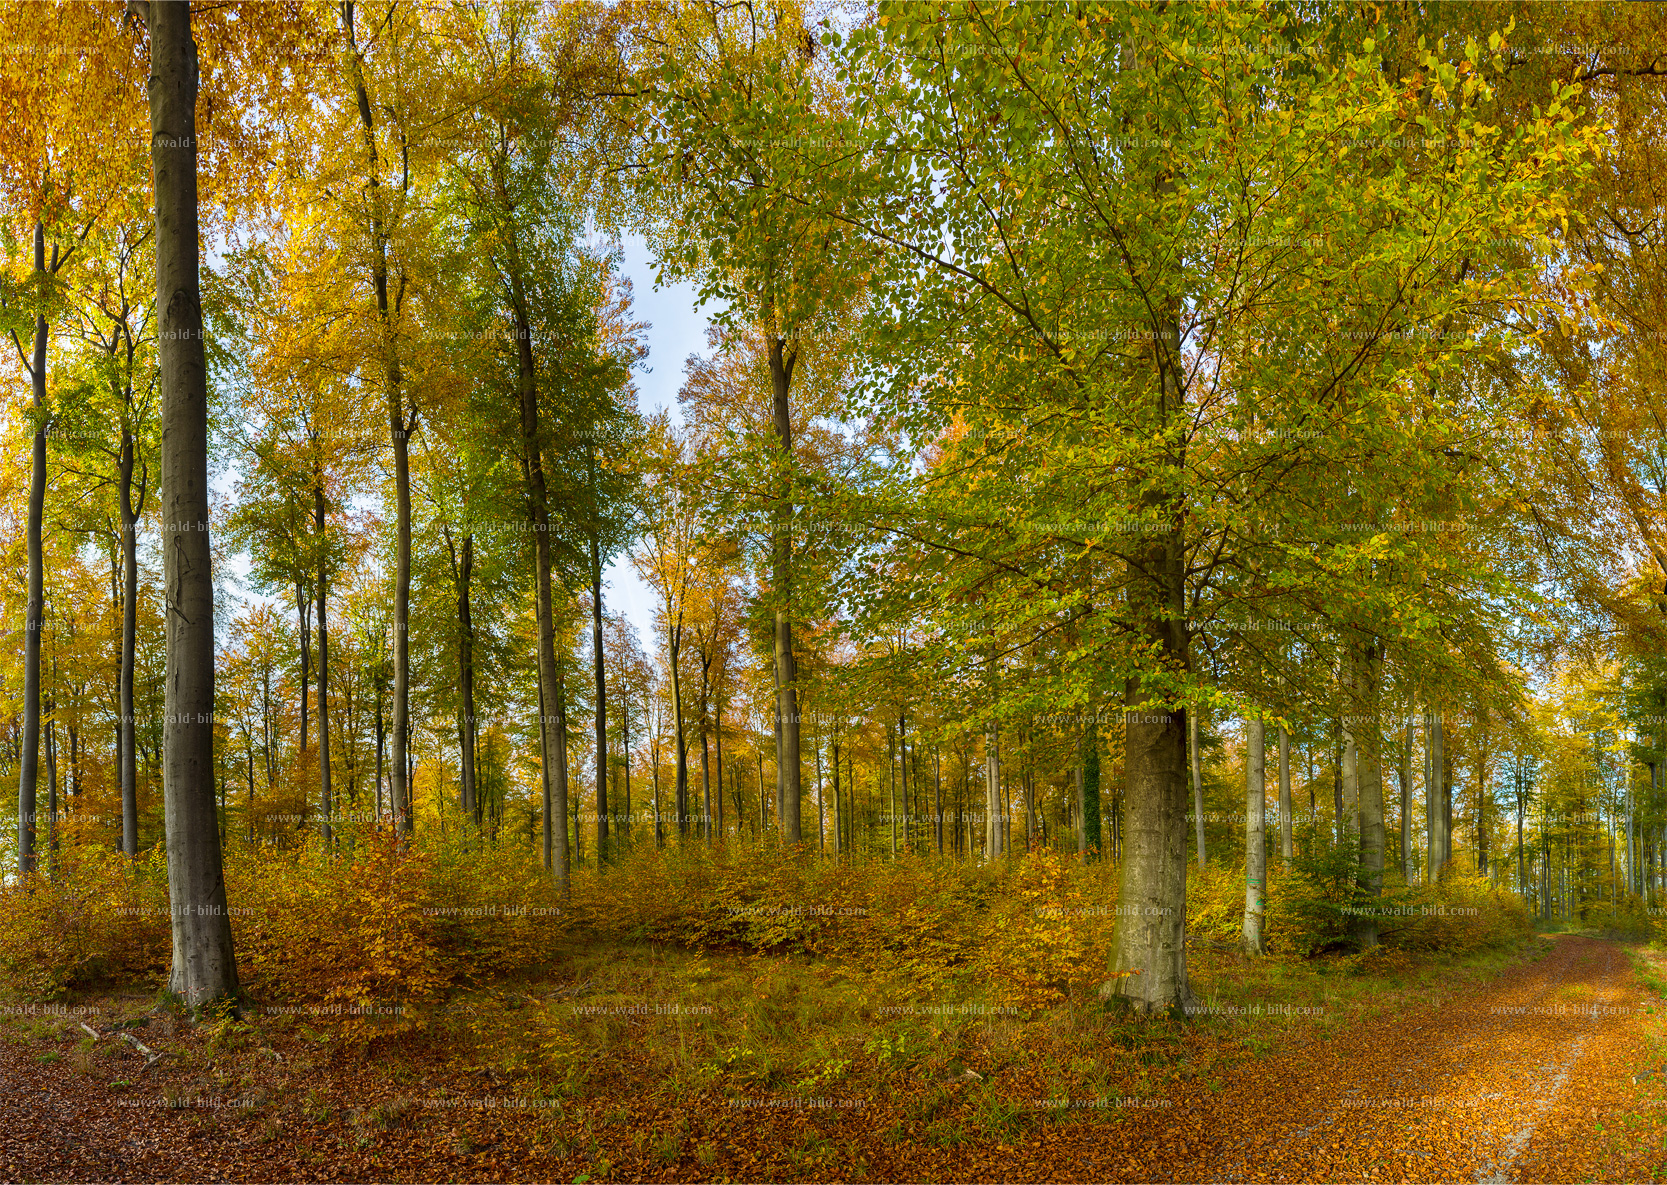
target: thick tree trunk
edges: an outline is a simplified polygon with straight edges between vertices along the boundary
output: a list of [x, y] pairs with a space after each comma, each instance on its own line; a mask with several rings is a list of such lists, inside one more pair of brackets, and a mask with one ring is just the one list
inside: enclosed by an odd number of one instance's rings
[[196, 103], [199, 65], [187, 4], [153, 3], [147, 7], [152, 61], [149, 83], [156, 224], [157, 349], [162, 431], [161, 487], [166, 629], [166, 672], [163, 780], [173, 953], [169, 990], [193, 1008], [236, 994], [238, 982], [226, 897], [214, 794], [214, 591], [210, 564], [207, 388], [198, 266]]
[[[46, 365], [48, 330], [44, 313], [36, 313], [30, 373], [35, 423], [31, 446], [31, 465], [26, 527], [27, 575], [24, 648], [23, 724], [19, 768], [18, 829], [18, 869], [24, 876], [35, 869], [37, 814], [36, 798], [41, 727], [41, 637], [44, 613], [43, 528], [47, 444]], [[43, 282], [47, 272], [44, 226], [37, 221], [34, 236], [34, 271]]]
[[[1112, 962], [1113, 979], [1102, 991], [1145, 1013], [1165, 1011], [1181, 1016], [1192, 1001], [1186, 973], [1185, 948], [1188, 712], [1172, 704], [1168, 688], [1155, 691], [1133, 677], [1125, 689], [1125, 789], [1119, 907]], [[1191, 670], [1186, 604], [1185, 502], [1170, 486], [1187, 472], [1184, 450], [1177, 449], [1152, 458], [1153, 471], [1131, 473], [1129, 489], [1141, 512], [1166, 529], [1139, 536], [1127, 566], [1126, 615], [1167, 676], [1184, 675]], [[1164, 297], [1162, 320], [1153, 326], [1153, 379], [1143, 420], [1147, 439], [1163, 439], [1178, 428], [1187, 413], [1181, 377], [1180, 310], [1178, 298]], [[1160, 193], [1173, 192], [1173, 183], [1160, 163], [1154, 180]]]
[[1264, 930], [1266, 907], [1266, 856], [1265, 833], [1266, 797], [1265, 757], [1265, 723], [1257, 717], [1247, 720], [1246, 781], [1246, 885], [1242, 938], [1245, 953], [1255, 955], [1264, 954], [1266, 949]]
[[800, 721], [791, 611], [793, 602], [792, 527], [793, 512], [792, 485], [793, 450], [789, 392], [796, 361], [796, 349], [790, 349], [778, 335], [769, 338], [769, 364], [772, 386], [773, 423], [782, 473], [776, 502], [772, 536], [772, 591], [777, 601], [774, 616], [776, 711], [781, 729], [777, 771], [780, 832], [785, 843], [796, 844], [801, 841]]

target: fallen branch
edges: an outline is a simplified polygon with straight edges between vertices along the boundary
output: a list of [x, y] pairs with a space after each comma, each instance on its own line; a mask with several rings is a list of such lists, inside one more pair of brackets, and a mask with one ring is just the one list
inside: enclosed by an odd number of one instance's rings
[[121, 1038], [130, 1044], [146, 1058], [146, 1070], [163, 1056], [163, 1053], [151, 1050], [130, 1033], [125, 1031], [120, 1034]]

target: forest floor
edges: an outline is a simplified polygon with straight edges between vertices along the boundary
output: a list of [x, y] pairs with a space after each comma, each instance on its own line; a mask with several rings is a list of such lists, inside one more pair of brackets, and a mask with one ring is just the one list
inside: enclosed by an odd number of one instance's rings
[[[420, 1032], [355, 1045], [333, 1019], [267, 1010], [240, 1023], [185, 1027], [140, 989], [83, 996], [65, 1012], [0, 1013], [0, 1170], [4, 1181], [598, 1181], [602, 1180], [1135, 1181], [1667, 1181], [1667, 955], [1579, 935], [1558, 935], [1506, 952], [1464, 958], [1280, 961], [1201, 952], [1189, 958], [1203, 1011], [1189, 1021], [1126, 1022], [1089, 1007], [1024, 1018], [989, 1009], [890, 1003], [874, 982], [801, 959], [577, 946], [560, 953], [564, 978], [480, 988]], [[162, 1056], [150, 1066], [122, 1031]]]

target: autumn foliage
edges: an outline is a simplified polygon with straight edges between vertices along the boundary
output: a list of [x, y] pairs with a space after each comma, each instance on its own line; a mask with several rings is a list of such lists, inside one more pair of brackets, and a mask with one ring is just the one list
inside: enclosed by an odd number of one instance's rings
[[[924, 988], [956, 986], [983, 991], [987, 1003], [1030, 1013], [1089, 998], [1104, 977], [1119, 912], [1114, 865], [1047, 850], [985, 865], [913, 857], [894, 864], [810, 862], [783, 848], [639, 850], [599, 873], [586, 868], [575, 879], [571, 904], [559, 906], [535, 857], [527, 851], [443, 838], [406, 843], [383, 831], [344, 835], [333, 851], [316, 840], [291, 850], [233, 845], [227, 859], [228, 898], [246, 988], [268, 1006], [305, 1006], [348, 1019], [348, 1027], [367, 1034], [419, 1027], [453, 988], [541, 966], [551, 937], [571, 930], [607, 939], [816, 957]], [[163, 861], [153, 854], [134, 864], [92, 848], [67, 852], [56, 873], [0, 894], [0, 979], [18, 995], [47, 999], [101, 978], [157, 976], [166, 969], [169, 947]], [[1530, 924], [1520, 901], [1476, 878], [1455, 876], [1436, 886], [1412, 886], [1384, 897], [1383, 943], [1392, 950], [1467, 952], [1520, 936]], [[1313, 870], [1270, 870], [1270, 951], [1300, 957], [1347, 948], [1348, 896], [1329, 891]], [[1233, 940], [1242, 910], [1242, 872], [1214, 865], [1189, 874], [1188, 935], [1221, 943]]]

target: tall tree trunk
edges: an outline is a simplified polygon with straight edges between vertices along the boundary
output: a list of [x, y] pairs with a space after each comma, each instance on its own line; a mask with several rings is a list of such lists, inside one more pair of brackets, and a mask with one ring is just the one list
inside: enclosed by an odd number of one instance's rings
[[796, 348], [789, 348], [782, 338], [773, 334], [769, 338], [769, 364], [772, 386], [773, 423], [781, 468], [772, 533], [772, 590], [777, 602], [774, 617], [776, 710], [781, 731], [777, 776], [781, 834], [785, 843], [796, 844], [801, 841], [801, 797], [800, 730], [796, 661], [793, 649], [792, 606], [793, 602], [792, 535], [793, 502], [792, 493], [793, 450], [789, 392], [797, 357]]
[[406, 416], [402, 371], [394, 323], [404, 290], [403, 280], [391, 299], [387, 256], [389, 239], [372, 104], [364, 74], [364, 62], [354, 29], [355, 0], [341, 0], [340, 10], [368, 169], [368, 200], [372, 254], [371, 267], [384, 359], [384, 389], [394, 463], [396, 510], [396, 566], [393, 607], [393, 664], [392, 745], [390, 791], [403, 833], [410, 834], [415, 826], [408, 779], [409, 697], [408, 625], [411, 578], [411, 520], [408, 442], [415, 416]]
[[660, 759], [656, 746], [651, 752], [655, 844], [657, 850], [664, 846], [660, 786]]
[[1265, 953], [1266, 871], [1265, 826], [1266, 804], [1265, 753], [1265, 723], [1258, 717], [1247, 720], [1246, 800], [1246, 887], [1243, 923], [1243, 945], [1247, 954], [1258, 955]]
[[[44, 752], [47, 769], [48, 802], [47, 807], [46, 848], [49, 875], [56, 876], [56, 864], [53, 857], [57, 844], [58, 772], [57, 709], [56, 696], [48, 699], [45, 710], [46, 720], [44, 739]], [[56, 663], [54, 659], [53, 682], [57, 681]]]
[[1427, 840], [1427, 875], [1431, 884], [1436, 883], [1441, 877], [1449, 859], [1449, 851], [1444, 831], [1448, 817], [1445, 800], [1447, 788], [1444, 728], [1439, 710], [1431, 710], [1427, 718], [1426, 748], [1428, 769], [1426, 778]]
[[[605, 671], [604, 667], [602, 567], [597, 533], [594, 529], [590, 535], [590, 578], [592, 597], [592, 625], [593, 671], [595, 692], [594, 725], [596, 752], [597, 858], [599, 870], [607, 864], [611, 856], [609, 819], [606, 777], [608, 764], [606, 726], [607, 716]], [[595, 456], [592, 445], [591, 460], [594, 487]]]
[[846, 838], [845, 829], [842, 825], [841, 811], [840, 762], [840, 744], [836, 739], [832, 746], [832, 789], [834, 797], [834, 851], [837, 858], [845, 845]]
[[710, 747], [707, 694], [704, 688], [704, 670], [703, 672], [703, 687], [701, 696], [699, 729], [701, 749], [702, 809], [701, 836], [709, 845], [713, 838], [711, 830], [711, 786]]
[[680, 621], [668, 628], [668, 646], [670, 659], [675, 740], [675, 804], [678, 818], [677, 823], [680, 838], [686, 838], [689, 830], [688, 777], [687, 750], [679, 670], [682, 626]]
[[1280, 726], [1278, 742], [1279, 777], [1279, 811], [1281, 831], [1281, 857], [1288, 864], [1293, 857], [1291, 785], [1289, 757], [1289, 738], [1286, 727]]
[[328, 672], [327, 605], [328, 589], [327, 548], [325, 544], [326, 520], [325, 498], [321, 482], [314, 486], [315, 503], [314, 507], [315, 527], [320, 543], [320, 550], [316, 580], [317, 594], [316, 611], [318, 650], [317, 695], [319, 735], [320, 804], [324, 819], [322, 833], [326, 843], [333, 841], [333, 789], [331, 768], [328, 699]]
[[1000, 787], [1000, 759], [997, 727], [992, 720], [988, 727], [986, 737], [985, 763], [986, 801], [986, 860], [994, 859], [1003, 853], [1002, 842]]
[[[1359, 704], [1362, 710], [1356, 714], [1367, 722], [1357, 732], [1361, 739], [1357, 756], [1357, 787], [1359, 811], [1360, 858], [1358, 885], [1362, 895], [1374, 903], [1382, 896], [1385, 861], [1385, 830], [1383, 814], [1383, 781], [1381, 755], [1382, 730], [1379, 723], [1381, 660], [1380, 643], [1374, 638], [1360, 644], [1359, 661], [1355, 670]], [[1364, 949], [1378, 944], [1377, 914], [1373, 912], [1356, 914], [1355, 937]], [[1377, 906], [1373, 904], [1365, 907], [1375, 911]]]
[[[1101, 991], [1144, 1013], [1183, 1013], [1192, 1000], [1186, 973], [1185, 947], [1188, 711], [1169, 707], [1170, 693], [1151, 689], [1136, 677], [1125, 688], [1125, 798], [1118, 915], [1112, 960], [1113, 980]], [[1165, 529], [1139, 535], [1127, 565], [1128, 589], [1125, 611], [1139, 641], [1149, 647], [1154, 663], [1171, 677], [1191, 672], [1186, 603], [1186, 505], [1177, 489], [1187, 470], [1184, 448], [1161, 443], [1148, 472], [1131, 472], [1128, 489], [1143, 514]], [[1179, 294], [1156, 293], [1158, 319], [1152, 327], [1152, 383], [1138, 394], [1144, 438], [1161, 442], [1181, 433], [1188, 414], [1182, 380]], [[1162, 162], [1148, 161], [1159, 194], [1173, 194], [1175, 183]]]
[[913, 854], [912, 841], [914, 806], [911, 799], [908, 763], [908, 747], [905, 714], [899, 713], [897, 734], [898, 782], [902, 810], [901, 815], [902, 847], [905, 854]]
[[[621, 840], [628, 849], [632, 842], [633, 812], [631, 793], [631, 773], [632, 753], [630, 739], [630, 729], [631, 713], [628, 701], [629, 682], [627, 669], [622, 666], [620, 685], [621, 693], [622, 771], [624, 802], [621, 814]], [[721, 749], [721, 726], [718, 745], [720, 785], [722, 768]]]
[[[1489, 802], [1488, 772], [1489, 760], [1487, 755], [1479, 754], [1475, 764], [1477, 792], [1476, 842], [1477, 848], [1477, 876], [1488, 875], [1488, 863], [1489, 859], [1487, 822]], [[1612, 847], [1611, 856], [1611, 868], [1613, 872], [1614, 859]]]
[[195, 109], [199, 72], [188, 4], [151, 3], [147, 13], [151, 47], [150, 102], [156, 225], [157, 352], [162, 434], [161, 488], [166, 630], [166, 673], [163, 782], [173, 951], [170, 990], [192, 1008], [235, 995], [238, 985], [214, 796], [214, 609], [209, 522], [207, 387], [200, 292]]
[[[518, 381], [524, 474], [527, 482], [529, 512], [533, 527], [539, 684], [542, 704], [540, 735], [543, 766], [550, 779], [550, 799], [546, 817], [551, 823], [549, 859], [553, 884], [564, 900], [570, 896], [570, 854], [567, 828], [568, 784], [564, 687], [556, 660], [548, 495], [543, 463], [535, 368], [531, 340], [530, 317], [521, 287], [519, 258], [512, 253], [511, 294], [517, 339]], [[517, 250], [511, 235], [510, 251]]]
[[1194, 803], [1197, 861], [1201, 869], [1206, 863], [1205, 813], [1201, 773], [1201, 761], [1199, 749], [1199, 713], [1195, 707], [1188, 712], [1188, 745], [1190, 756], [1191, 777]]
[[[23, 724], [19, 770], [18, 829], [18, 869], [25, 876], [35, 869], [37, 816], [36, 793], [41, 732], [41, 637], [44, 616], [43, 525], [47, 449], [46, 364], [48, 329], [43, 311], [36, 314], [30, 370], [34, 423], [26, 529], [27, 579], [24, 654]], [[43, 284], [47, 275], [44, 225], [37, 220], [34, 230], [34, 271]], [[57, 252], [54, 248], [52, 270], [56, 270]]]
[[475, 700], [474, 637], [472, 617], [472, 573], [474, 561], [473, 534], [468, 532], [462, 536], [455, 570], [459, 632], [458, 653], [461, 712], [459, 723], [461, 802], [464, 813], [472, 818], [477, 829], [484, 823], [478, 786], [477, 731]]
[[312, 676], [310, 643], [311, 597], [304, 580], [298, 577], [295, 583], [295, 593], [298, 622], [300, 703], [299, 707], [300, 727], [300, 742], [298, 752], [303, 753], [309, 748], [310, 704], [309, 693]]
[[119, 468], [120, 474], [119, 509], [121, 520], [121, 541], [123, 594], [119, 686], [119, 709], [120, 715], [118, 760], [122, 817], [122, 852], [135, 859], [138, 851], [136, 781], [136, 730], [134, 686], [136, 659], [136, 619], [138, 580], [136, 549], [136, 524], [143, 509], [144, 495], [142, 489], [136, 504], [133, 497], [133, 473], [135, 465], [136, 441], [124, 424]]
[[887, 774], [889, 795], [890, 853], [894, 860], [898, 854], [897, 787], [896, 739], [888, 721], [887, 726], [888, 751]]
[[1414, 733], [1410, 710], [1403, 727], [1403, 746], [1398, 771], [1400, 794], [1400, 839], [1399, 850], [1402, 873], [1407, 884], [1413, 883], [1414, 877], [1411, 855], [1411, 840], [1410, 811]]
[[[933, 805], [935, 850], [940, 859], [944, 854], [944, 839], [941, 772], [941, 753], [934, 743], [934, 791]], [[837, 745], [835, 751], [835, 789], [837, 797]]]

